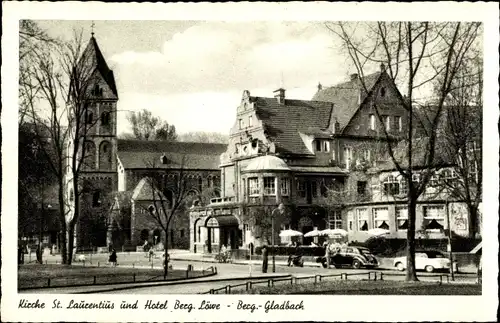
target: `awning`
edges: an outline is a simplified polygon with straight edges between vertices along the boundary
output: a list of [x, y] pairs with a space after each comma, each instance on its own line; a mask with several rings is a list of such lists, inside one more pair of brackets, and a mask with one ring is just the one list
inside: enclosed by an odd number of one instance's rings
[[238, 226], [239, 222], [237, 218], [233, 215], [225, 215], [223, 216], [211, 217], [207, 220], [206, 225], [206, 227], [217, 227], [234, 226]]

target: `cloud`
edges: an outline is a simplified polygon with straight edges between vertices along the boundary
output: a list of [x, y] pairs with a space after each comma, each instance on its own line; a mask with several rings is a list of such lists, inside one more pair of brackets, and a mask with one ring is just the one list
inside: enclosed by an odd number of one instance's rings
[[[207, 22], [195, 25], [175, 34], [162, 44], [157, 51], [126, 51], [113, 55], [109, 60], [114, 70], [120, 95], [119, 109], [136, 111], [145, 108], [176, 126], [179, 132], [198, 131], [214, 131], [227, 133], [235, 120], [236, 107], [239, 103], [243, 90], [250, 90], [253, 96], [273, 96], [272, 91], [283, 85], [287, 90], [287, 98], [310, 99], [315, 94], [317, 83], [331, 84], [343, 79], [345, 67], [335, 57], [333, 37], [316, 23], [284, 22], [233, 23], [219, 22]], [[127, 131], [126, 113], [119, 113], [119, 132]]]
[[113, 55], [110, 59], [114, 66], [118, 81], [119, 90], [156, 94], [188, 92], [241, 90], [246, 88], [273, 87], [280, 85], [282, 74], [286, 85], [301, 86], [301, 82], [310, 82], [313, 77], [317, 83], [319, 77], [331, 78], [338, 74], [338, 68], [335, 63], [334, 53], [331, 49], [332, 37], [312, 23], [281, 23], [275, 22], [239, 23], [209, 22], [196, 25], [174, 35], [162, 45], [160, 50], [147, 52], [127, 51]]

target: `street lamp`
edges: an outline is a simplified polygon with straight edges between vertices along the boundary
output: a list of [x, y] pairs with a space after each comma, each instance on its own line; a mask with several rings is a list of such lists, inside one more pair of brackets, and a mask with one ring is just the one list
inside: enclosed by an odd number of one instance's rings
[[283, 203], [280, 203], [278, 207], [272, 211], [271, 217], [272, 219], [272, 268], [273, 274], [275, 271], [275, 251], [274, 247], [275, 243], [274, 236], [275, 235], [274, 230], [274, 223], [276, 211], [283, 215], [285, 207]]

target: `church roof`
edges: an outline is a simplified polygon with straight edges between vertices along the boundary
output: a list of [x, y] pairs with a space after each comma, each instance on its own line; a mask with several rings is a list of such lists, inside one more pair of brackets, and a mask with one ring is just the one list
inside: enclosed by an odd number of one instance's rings
[[[196, 170], [219, 170], [220, 156], [227, 148], [227, 144], [205, 143], [179, 142], [158, 141], [130, 140], [118, 139], [118, 157], [125, 169], [131, 169], [157, 168], [164, 169], [178, 169], [182, 168]], [[163, 163], [163, 155], [165, 158], [166, 163]]]
[[254, 159], [250, 162], [244, 170], [245, 172], [260, 171], [277, 171], [275, 170], [284, 171], [290, 171], [290, 169], [285, 162], [281, 159], [275, 156], [269, 155], [264, 155], [266, 156], [261, 156]]
[[249, 97], [254, 104], [258, 118], [263, 122], [266, 135], [273, 141], [276, 147], [276, 153], [306, 155], [311, 155], [311, 153], [304, 143], [299, 132], [305, 132], [312, 127], [317, 127], [323, 129], [328, 128], [332, 109], [332, 103], [315, 101], [285, 99], [283, 103], [279, 103], [276, 98], [256, 97]]
[[[346, 127], [358, 109], [362, 101], [367, 95], [360, 95], [365, 92], [361, 82], [359, 78], [354, 78], [349, 81], [329, 87], [324, 87], [321, 89], [313, 96], [313, 100], [332, 102], [334, 106], [333, 116], [338, 122], [341, 130]], [[372, 89], [379, 79], [381, 75], [381, 71], [368, 75], [363, 78], [368, 92]]]
[[94, 36], [92, 36], [89, 41], [89, 42], [82, 55], [80, 63], [86, 61], [97, 69], [100, 73], [108, 85], [111, 89], [114, 95], [118, 97], [118, 95], [115, 81], [113, 71], [109, 68], [101, 51]]

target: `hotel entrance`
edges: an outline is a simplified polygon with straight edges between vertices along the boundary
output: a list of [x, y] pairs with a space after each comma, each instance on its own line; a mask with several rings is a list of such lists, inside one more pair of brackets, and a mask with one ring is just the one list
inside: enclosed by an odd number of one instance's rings
[[206, 223], [207, 233], [207, 253], [218, 253], [224, 244], [228, 249], [229, 245], [231, 249], [238, 249], [240, 243], [239, 224], [238, 220], [235, 216], [231, 215], [225, 215], [221, 216], [212, 217], [208, 218]]

